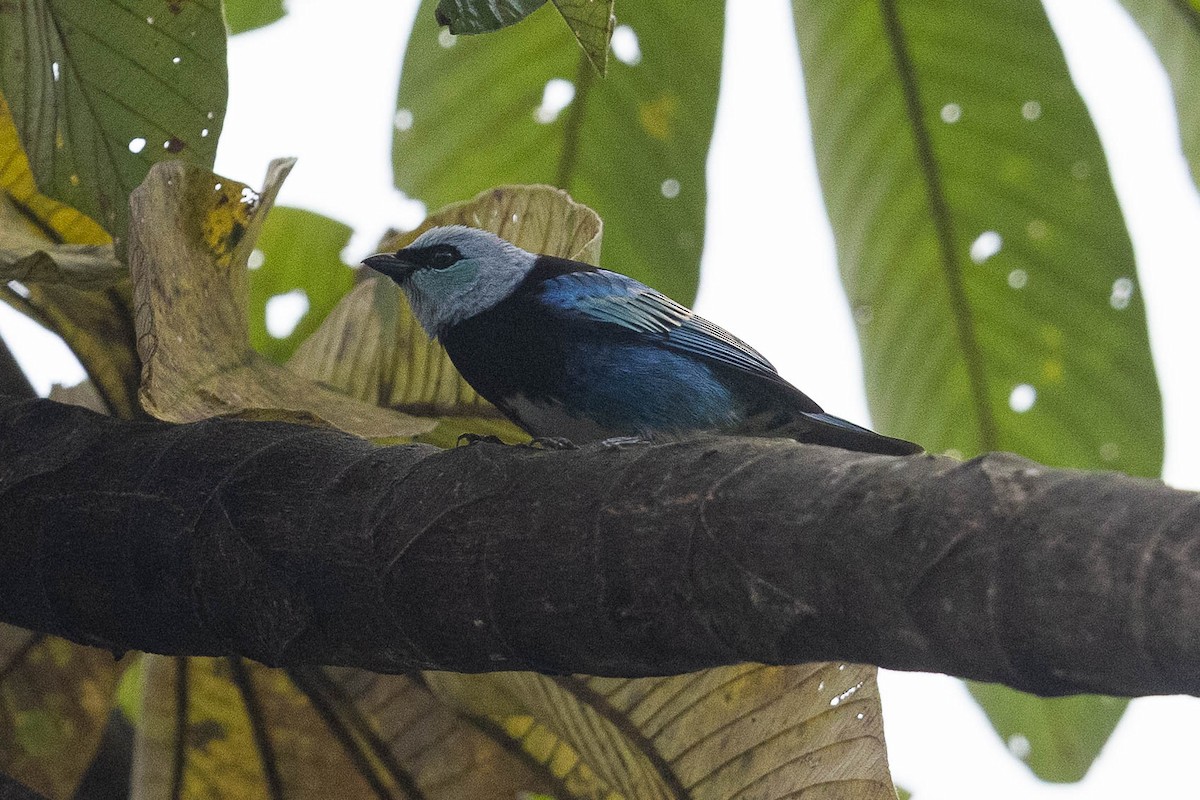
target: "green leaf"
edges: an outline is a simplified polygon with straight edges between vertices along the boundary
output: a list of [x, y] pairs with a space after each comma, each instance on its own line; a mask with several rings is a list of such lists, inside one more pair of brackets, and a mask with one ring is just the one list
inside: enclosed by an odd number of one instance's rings
[[278, 160], [272, 163], [261, 196], [242, 184], [180, 162], [158, 163], [130, 198], [135, 222], [130, 227], [130, 267], [134, 282], [138, 353], [142, 360], [141, 405], [149, 413], [163, 420], [182, 422], [233, 414], [259, 418], [325, 423], [370, 438], [411, 436], [433, 429], [434, 423], [358, 401], [316, 384], [260, 356], [250, 348], [247, 318], [247, 261], [280, 186], [295, 160]]
[[[276, 206], [267, 217], [257, 244], [250, 257], [249, 294], [250, 343], [259, 352], [278, 362], [284, 362], [302, 341], [314, 332], [331, 309], [353, 287], [354, 273], [342, 262], [341, 253], [352, 235], [352, 229], [340, 222], [306, 210]], [[266, 307], [271, 298], [291, 292], [302, 292], [308, 301], [308, 309], [290, 334], [277, 339], [269, 333], [266, 324]]]
[[1177, 113], [1184, 154], [1189, 164], [1194, 183], [1200, 188], [1200, 0], [1183, 3], [1176, 0], [1121, 0], [1122, 4], [1142, 29], [1156, 51], [1170, 79]]
[[998, 685], [969, 682], [968, 687], [972, 695], [987, 713], [994, 727], [1013, 755], [1024, 762], [1043, 780], [1058, 782], [1074, 782], [1082, 779], [1123, 715], [1128, 701], [1110, 697], [1087, 695], [1048, 699], [1019, 694]]
[[[596, 210], [605, 221], [605, 266], [631, 275], [687, 303], [695, 296], [706, 211], [705, 162], [713, 127], [721, 62], [723, 4], [715, 1], [673, 0], [629, 5], [622, 18], [640, 38], [642, 58], [637, 64], [614, 63], [607, 78], [599, 80], [555, 14], [544, 9], [522, 23], [483, 37], [440, 37], [427, 0], [419, 13], [406, 52], [399, 94], [393, 155], [397, 187], [433, 208], [470, 196], [490, 186], [517, 183], [550, 183], [570, 192], [574, 198]], [[537, 113], [549, 80], [573, 81], [574, 98], [552, 121], [540, 122]], [[541, 120], [553, 116], [544, 108]]]
[[546, 0], [439, 0], [434, 13], [437, 24], [449, 27], [451, 34], [479, 34], [495, 31], [520, 21], [545, 4]]
[[[993, 449], [1011, 450], [1051, 465], [1158, 475], [1163, 448], [1161, 400], [1152, 364], [1131, 244], [1112, 188], [1100, 143], [1043, 10], [1036, 0], [982, 0], [969, 6], [945, 0], [918, 3], [838, 4], [793, 0], [823, 190], [837, 241], [840, 266], [862, 343], [868, 397], [877, 429], [921, 443], [932, 451], [952, 450], [968, 456]], [[1079, 700], [1070, 722], [1052, 712], [1053, 703], [1004, 691], [1008, 698], [989, 707], [997, 719], [1011, 708], [1046, 719], [1057, 742], [1074, 742], [1075, 762], [1054, 767], [1041, 758], [1029, 763], [1044, 776], [1074, 774], [1098, 752], [1097, 736], [1115, 712], [1095, 699]], [[1077, 724], [1090, 713], [1093, 727]]]
[[128, 195], [143, 179], [152, 163], [167, 158], [182, 158], [211, 168], [225, 112], [227, 85], [224, 26], [218, 0], [194, 0], [184, 3], [163, 3], [158, 0], [43, 0], [6, 5], [0, 30], [0, 91], [6, 96], [40, 190], [98, 221], [117, 240], [120, 253], [128, 222]]
[[225, 19], [229, 33], [234, 35], [272, 24], [287, 15], [283, 0], [223, 0]]

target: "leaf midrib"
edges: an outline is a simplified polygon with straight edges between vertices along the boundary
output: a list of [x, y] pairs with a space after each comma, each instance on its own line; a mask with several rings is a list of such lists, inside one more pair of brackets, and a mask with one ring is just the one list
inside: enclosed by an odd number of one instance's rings
[[976, 332], [973, 312], [967, 297], [960, 264], [955, 254], [952, 218], [937, 160], [934, 155], [930, 133], [925, 123], [915, 68], [905, 42], [904, 33], [895, 0], [881, 0], [880, 5], [886, 39], [892, 54], [916, 148], [918, 164], [924, 179], [928, 204], [938, 244], [940, 266], [947, 286], [956, 335], [967, 372], [971, 401], [978, 423], [979, 445], [981, 450], [990, 451], [999, 448], [996, 421], [990, 408], [982, 352]]

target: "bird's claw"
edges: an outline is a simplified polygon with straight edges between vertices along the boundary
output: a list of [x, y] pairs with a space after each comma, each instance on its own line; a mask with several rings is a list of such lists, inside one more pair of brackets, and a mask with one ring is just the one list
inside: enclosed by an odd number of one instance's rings
[[499, 444], [503, 445], [505, 443], [498, 437], [493, 435], [489, 435], [469, 433], [463, 433], [458, 436], [456, 440], [456, 446], [460, 446], [464, 444], [471, 445], [478, 443]]
[[602, 440], [600, 444], [604, 449], [620, 450], [631, 446], [650, 445], [654, 443], [648, 438], [637, 434], [632, 436], [620, 436], [612, 437]]
[[545, 436], [533, 438], [526, 446], [532, 448], [538, 448], [548, 450], [573, 450], [578, 449], [578, 446], [565, 437]]

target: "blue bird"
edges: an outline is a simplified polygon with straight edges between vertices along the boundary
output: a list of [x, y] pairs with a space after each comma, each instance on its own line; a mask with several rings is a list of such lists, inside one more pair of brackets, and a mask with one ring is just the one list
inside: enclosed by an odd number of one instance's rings
[[474, 389], [532, 436], [581, 442], [628, 437], [676, 437], [702, 431], [788, 438], [864, 452], [900, 455], [921, 452], [919, 445], [875, 433], [824, 412], [813, 400], [784, 380], [762, 355], [729, 333], [661, 293], [624, 275], [572, 260], [529, 253], [487, 231], [456, 225], [429, 229], [399, 252], [374, 255], [362, 262], [398, 283], [426, 333], [441, 342], [458, 371]]

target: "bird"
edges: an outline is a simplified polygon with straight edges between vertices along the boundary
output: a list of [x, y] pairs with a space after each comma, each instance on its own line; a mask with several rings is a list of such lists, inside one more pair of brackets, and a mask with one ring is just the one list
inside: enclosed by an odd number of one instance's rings
[[777, 437], [869, 453], [907, 455], [922, 452], [920, 445], [879, 434], [832, 415], [778, 374], [770, 362], [746, 343], [662, 293], [623, 274], [578, 261], [527, 252], [490, 231], [459, 225], [428, 228], [406, 247], [366, 258], [362, 263], [397, 283], [427, 335], [441, 343], [458, 372], [478, 393], [534, 438], [577, 443], [614, 440], [674, 440], [704, 432]]

